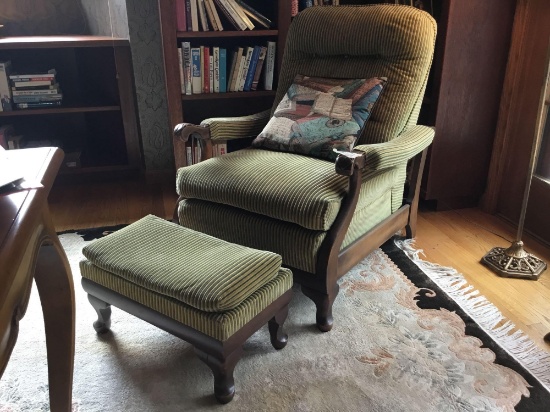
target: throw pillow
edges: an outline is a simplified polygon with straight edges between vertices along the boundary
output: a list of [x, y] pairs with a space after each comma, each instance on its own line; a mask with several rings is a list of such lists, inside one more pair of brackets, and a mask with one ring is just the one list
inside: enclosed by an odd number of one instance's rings
[[252, 141], [252, 146], [281, 151], [292, 152], [332, 160], [336, 160], [337, 154], [334, 150], [351, 151], [372, 111], [374, 105], [387, 81], [387, 78], [377, 77], [366, 79], [336, 79], [309, 77], [298, 75], [277, 107], [273, 116], [260, 134]]

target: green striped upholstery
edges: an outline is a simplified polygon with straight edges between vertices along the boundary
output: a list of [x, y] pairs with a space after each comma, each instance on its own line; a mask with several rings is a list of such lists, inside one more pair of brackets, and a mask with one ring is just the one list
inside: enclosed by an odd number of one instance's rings
[[[222, 204], [194, 199], [188, 199], [181, 202], [178, 212], [180, 224], [190, 228], [224, 240], [259, 249], [272, 251], [282, 256], [283, 264], [315, 274], [317, 253], [326, 235], [325, 231], [310, 230], [296, 224], [283, 221]], [[402, 198], [403, 184], [403, 172], [398, 169], [392, 169], [380, 173], [363, 184], [365, 190], [361, 190], [360, 199], [343, 245], [346, 246], [391, 214], [393, 192], [389, 189], [394, 186], [399, 188], [398, 193]], [[403, 203], [401, 197], [399, 204]]]
[[[335, 173], [333, 163], [326, 161], [300, 155], [249, 148], [205, 161], [192, 166], [179, 169], [177, 177], [177, 193], [185, 198], [204, 200], [236, 207], [251, 212], [296, 224], [312, 230], [328, 230], [334, 222], [347, 189], [348, 182], [346, 178]], [[371, 198], [377, 196], [377, 190], [371, 190], [387, 183], [373, 178], [380, 175], [383, 171], [365, 171], [362, 198]]]
[[436, 34], [436, 23], [428, 13], [408, 6], [384, 5], [357, 6], [347, 6], [309, 8], [298, 14], [294, 19], [289, 30], [278, 85], [277, 94], [272, 108], [273, 112], [292, 82], [296, 74], [319, 77], [344, 78], [348, 79], [355, 78], [387, 77], [388, 81], [358, 141], [359, 144], [387, 142], [399, 135], [407, 128], [416, 124], [432, 60]]
[[89, 261], [85, 260], [80, 262], [82, 276], [141, 304], [218, 340], [225, 341], [275, 300], [292, 287], [292, 274], [288, 269], [280, 268], [275, 277], [256, 290], [235, 308], [224, 312], [205, 312], [163, 294], [152, 291], [95, 266]]
[[83, 249], [84, 256], [95, 266], [143, 288], [177, 300], [202, 311], [213, 312], [221, 312], [235, 308], [258, 289], [276, 277], [281, 264], [281, 257], [270, 252], [251, 249], [230, 243], [180, 226], [150, 215], [110, 235], [92, 242]]
[[270, 116], [270, 110], [266, 110], [266, 111], [251, 115], [238, 117], [224, 117], [204, 119], [201, 123], [202, 126], [209, 126], [210, 130], [210, 137], [213, 141], [220, 140], [229, 140], [250, 137], [256, 137], [263, 129], [269, 120]]

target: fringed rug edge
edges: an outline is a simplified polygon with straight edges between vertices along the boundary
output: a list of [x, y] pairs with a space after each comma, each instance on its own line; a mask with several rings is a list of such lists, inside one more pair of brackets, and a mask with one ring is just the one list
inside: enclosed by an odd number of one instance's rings
[[488, 335], [525, 368], [550, 392], [550, 353], [543, 350], [512, 322], [505, 317], [497, 307], [486, 298], [467, 281], [464, 276], [453, 268], [443, 266], [423, 260], [419, 256], [424, 254], [422, 249], [415, 249], [414, 244], [414, 239], [401, 240], [395, 238], [395, 243], [409, 258], [415, 264], [469, 315]]

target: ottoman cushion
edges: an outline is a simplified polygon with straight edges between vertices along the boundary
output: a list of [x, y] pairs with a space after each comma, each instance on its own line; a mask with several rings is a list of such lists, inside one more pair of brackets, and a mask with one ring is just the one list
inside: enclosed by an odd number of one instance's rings
[[[277, 254], [236, 245], [149, 215], [138, 221], [105, 237], [91, 243], [83, 249], [84, 256], [95, 266], [113, 277], [112, 282], [123, 280], [124, 287], [137, 293], [150, 293], [167, 301], [183, 303], [204, 312], [224, 312], [236, 308], [255, 292], [271, 282], [278, 276], [282, 258]], [[82, 271], [83, 276], [96, 281]], [[120, 293], [124, 294], [115, 288], [105, 285]], [[138, 301], [134, 296], [127, 296]]]
[[89, 261], [85, 260], [80, 262], [81, 273], [83, 277], [131, 299], [211, 337], [221, 341], [225, 341], [249, 322], [270, 304], [291, 288], [293, 283], [292, 273], [289, 269], [282, 268], [278, 271], [275, 277], [250, 295], [236, 308], [223, 312], [216, 313], [202, 311], [183, 303], [176, 299], [154, 292], [97, 267]]

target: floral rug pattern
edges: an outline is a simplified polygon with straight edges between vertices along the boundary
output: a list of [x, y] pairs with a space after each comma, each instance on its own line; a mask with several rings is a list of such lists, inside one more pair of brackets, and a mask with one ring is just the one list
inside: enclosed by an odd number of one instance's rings
[[[78, 264], [85, 241], [73, 232], [59, 236], [71, 263], [75, 283], [76, 307], [76, 349], [73, 394], [73, 412], [136, 411], [156, 412], [221, 410], [226, 411], [423, 411], [545, 411], [550, 403], [550, 393], [525, 371], [500, 364], [494, 353], [480, 338], [466, 334], [466, 323], [456, 312], [445, 309], [420, 309], [418, 299], [441, 299], [442, 291], [417, 287], [382, 250], [376, 250], [341, 279], [340, 292], [334, 306], [335, 327], [328, 333], [321, 333], [314, 326], [314, 305], [296, 286], [285, 326], [290, 341], [282, 351], [275, 351], [270, 344], [266, 327], [251, 337], [244, 346], [244, 356], [235, 369], [236, 395], [232, 402], [224, 406], [217, 404], [213, 396], [213, 379], [210, 370], [196, 358], [189, 344], [115, 308], [112, 317], [112, 333], [97, 336], [91, 326], [96, 316], [80, 286]], [[37, 294], [33, 291], [27, 313], [21, 322], [19, 338], [7, 368], [0, 382], [0, 412], [48, 411], [46, 355], [40, 305]]]

